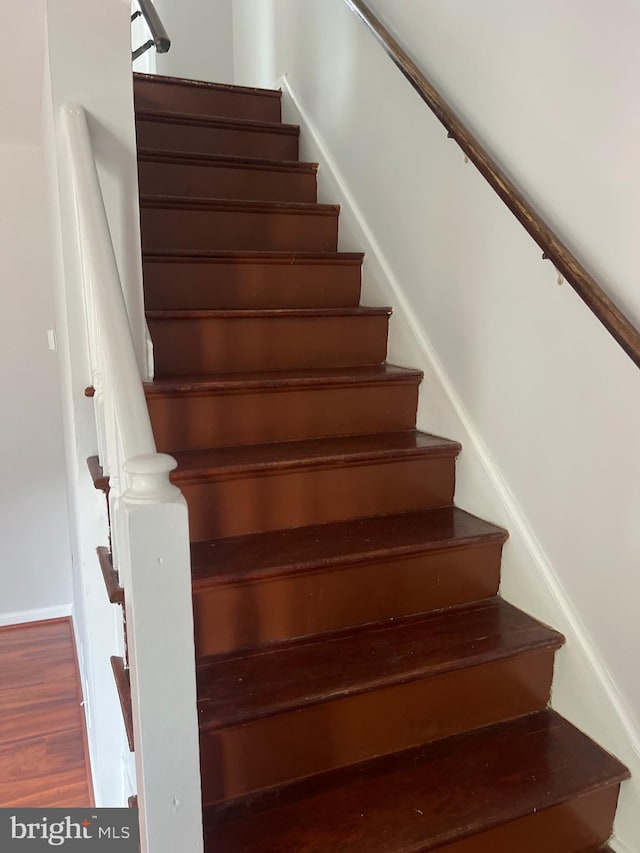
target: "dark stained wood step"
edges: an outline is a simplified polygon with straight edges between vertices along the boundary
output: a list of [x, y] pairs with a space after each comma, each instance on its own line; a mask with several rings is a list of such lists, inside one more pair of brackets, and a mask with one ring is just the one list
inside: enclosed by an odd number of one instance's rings
[[378, 760], [287, 789], [281, 789], [263, 798], [249, 797], [239, 803], [206, 810], [206, 849], [220, 853], [295, 853], [316, 853], [323, 850], [339, 850], [344, 853], [401, 853], [440, 850], [455, 853], [561, 853], [595, 849], [610, 838], [620, 781], [629, 777], [626, 768], [552, 711], [544, 711], [515, 720], [442, 740], [422, 748]]
[[508, 537], [507, 531], [455, 507], [444, 507], [428, 511], [353, 520], [334, 524], [265, 533], [252, 536], [197, 543], [192, 546], [192, 566], [196, 589], [223, 584], [256, 581], [313, 571], [327, 567], [340, 568], [353, 563], [368, 562], [391, 556], [403, 557], [457, 547], [467, 547], [483, 544], [504, 544]]
[[145, 253], [160, 248], [176, 250], [221, 249], [236, 249], [294, 251], [337, 251], [337, 241], [339, 206], [288, 202], [218, 200], [170, 196], [140, 196], [142, 246]]
[[86, 461], [89, 472], [94, 486], [97, 490], [102, 491], [107, 495], [109, 491], [109, 479], [108, 475], [105, 475], [99, 460], [98, 456], [90, 456]]
[[271, 308], [352, 307], [359, 305], [362, 253], [324, 253], [228, 251], [218, 251], [145, 253], [143, 257], [145, 304], [149, 310], [184, 309], [248, 309]]
[[223, 118], [197, 114], [137, 109], [136, 114], [136, 125], [137, 143], [140, 148], [149, 148], [189, 153], [222, 154], [236, 156], [270, 158], [281, 160], [298, 160], [299, 127], [282, 123]]
[[351, 308], [291, 309], [263, 309], [252, 311], [147, 311], [146, 317], [153, 342], [156, 375], [160, 378], [223, 372], [276, 371], [378, 365], [385, 361], [390, 308]]
[[372, 316], [383, 316], [388, 317], [392, 312], [391, 308], [383, 306], [370, 307], [364, 306], [357, 306], [352, 308], [334, 307], [328, 308], [288, 309], [276, 308], [239, 310], [235, 309], [199, 309], [183, 310], [183, 309], [155, 311], [150, 310], [146, 312], [147, 319], [151, 320], [214, 319], [238, 320], [249, 319], [291, 319], [301, 317]]
[[497, 598], [487, 603], [365, 628], [333, 638], [324, 637], [235, 657], [218, 658], [197, 667], [204, 803], [227, 799], [428, 742], [545, 708], [549, 699], [554, 654], [564, 638]]
[[329, 632], [486, 599], [497, 594], [500, 576], [500, 559], [507, 532], [451, 506], [428, 511], [353, 520], [337, 523], [194, 543], [191, 550], [194, 593], [194, 621], [197, 654], [201, 657], [323, 632]]
[[273, 648], [265, 647], [243, 654], [211, 658], [197, 667], [200, 729], [220, 729], [380, 689], [464, 669], [525, 652], [560, 648], [565, 639], [561, 635], [499, 598], [488, 601], [364, 627], [358, 630], [317, 637]]
[[305, 202], [316, 203], [317, 188], [316, 184], [317, 164], [217, 155], [189, 154], [148, 149], [138, 149], [139, 186], [141, 194], [155, 194], [233, 199]]
[[177, 450], [299, 440], [340, 435], [395, 432], [413, 428], [415, 423], [418, 389], [422, 376], [421, 372], [385, 365], [340, 369], [210, 375], [159, 380], [144, 386], [157, 448], [169, 452]]
[[188, 504], [191, 539], [195, 541], [341, 521], [351, 518], [393, 514], [451, 505], [455, 478], [455, 460], [460, 448], [457, 443], [414, 431], [400, 433], [321, 439], [209, 450], [175, 452], [178, 467], [171, 477], [182, 489]]
[[408, 382], [421, 381], [423, 377], [422, 371], [384, 363], [380, 365], [282, 371], [259, 371], [248, 373], [231, 373], [190, 375], [172, 378], [156, 379], [144, 385], [147, 398], [159, 397], [181, 393], [204, 393], [271, 389], [275, 390], [343, 385], [353, 386], [392, 382]]
[[134, 743], [133, 718], [131, 699], [131, 691], [129, 674], [123, 657], [112, 656], [110, 659], [113, 672], [122, 713], [125, 730], [130, 751], [133, 752], [135, 748]]
[[213, 115], [278, 122], [281, 116], [281, 91], [255, 88], [163, 76], [164, 75], [134, 73], [134, 97], [136, 109], [162, 109], [186, 112], [200, 112]]
[[434, 458], [455, 458], [461, 450], [459, 443], [446, 439], [413, 430], [400, 433], [331, 438], [296, 442], [270, 443], [246, 447], [233, 447], [210, 450], [187, 451], [176, 453], [179, 468], [171, 473], [171, 479], [178, 484], [212, 476], [231, 476], [257, 472], [281, 471], [303, 468], [321, 467], [334, 464], [355, 464], [427, 456]]
[[99, 546], [96, 550], [109, 601], [116, 604], [124, 604], [124, 591], [120, 584], [118, 574], [113, 566], [111, 553], [107, 547]]

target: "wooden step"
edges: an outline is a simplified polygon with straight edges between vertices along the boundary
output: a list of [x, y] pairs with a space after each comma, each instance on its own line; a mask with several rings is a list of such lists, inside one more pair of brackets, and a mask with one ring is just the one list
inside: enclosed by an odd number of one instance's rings
[[288, 782], [543, 709], [549, 700], [554, 655], [564, 638], [497, 598], [487, 603], [372, 627], [332, 638], [326, 637], [237, 657], [215, 659], [197, 668], [204, 803], [212, 803]]
[[98, 490], [104, 492], [107, 497], [109, 493], [109, 477], [104, 472], [99, 460], [98, 456], [92, 456], [87, 458], [87, 465], [94, 487]]
[[239, 118], [279, 122], [281, 115], [281, 91], [276, 91], [156, 75], [134, 73], [134, 96], [136, 109], [166, 110], [199, 113]]
[[137, 147], [189, 153], [216, 154], [289, 160], [298, 160], [299, 127], [280, 123], [214, 117], [196, 114], [137, 109], [136, 114]]
[[360, 300], [361, 267], [363, 255], [359, 253], [319, 253], [255, 252], [241, 251], [203, 251], [195, 253], [165, 252], [146, 253], [143, 257], [145, 304], [149, 310], [181, 309], [186, 310], [289, 308], [356, 307]]
[[429, 511], [379, 517], [194, 543], [192, 547], [192, 565], [196, 648], [200, 657], [313, 634], [318, 634], [482, 600], [496, 595], [499, 586], [501, 553], [507, 532], [451, 506]]
[[120, 584], [118, 573], [114, 568], [111, 553], [107, 547], [103, 546], [99, 546], [96, 551], [108, 598], [111, 603], [124, 605], [124, 591]]
[[386, 356], [389, 308], [359, 308], [329, 309], [266, 309], [254, 311], [148, 311], [146, 316], [153, 343], [155, 368], [158, 378], [209, 373], [296, 370], [362, 366], [381, 364]]
[[133, 752], [135, 748], [134, 741], [133, 714], [132, 709], [131, 691], [129, 671], [126, 666], [124, 658], [120, 657], [112, 656], [110, 660], [122, 713], [125, 730], [130, 751]]
[[111, 516], [111, 509], [109, 497], [110, 486], [109, 485], [109, 477], [104, 472], [100, 464], [98, 456], [93, 456], [86, 459], [89, 471], [94, 487], [98, 490], [103, 492], [105, 499], [105, 505], [108, 524], [110, 530]]
[[554, 655], [564, 638], [497, 598], [488, 603], [384, 624], [329, 638], [325, 637], [236, 657], [215, 659], [197, 667], [203, 802], [213, 803], [302, 778], [543, 709], [549, 700]]
[[458, 443], [414, 431], [372, 436], [357, 436], [197, 451], [176, 452], [178, 467], [171, 477], [181, 488], [188, 503], [191, 540], [196, 541], [341, 521], [358, 517], [378, 516], [446, 506], [452, 504], [455, 476], [455, 459], [460, 449]]
[[336, 252], [337, 244], [339, 207], [332, 205], [274, 202], [240, 201], [183, 198], [171, 196], [140, 196], [142, 246], [145, 253], [160, 248], [178, 250], [221, 249], [244, 250]]
[[292, 161], [262, 160], [254, 158], [196, 154], [138, 149], [138, 172], [140, 193], [151, 194], [271, 201], [316, 202], [317, 189], [316, 182], [317, 164]]
[[402, 853], [439, 850], [455, 853], [559, 853], [595, 850], [610, 838], [620, 782], [629, 776], [625, 768], [554, 712], [546, 711], [443, 740], [421, 748], [352, 768], [263, 797], [249, 797], [240, 803], [206, 810], [206, 849], [218, 853], [314, 853], [336, 849], [344, 853]]
[[157, 447], [164, 451], [300, 440], [332, 436], [403, 431], [415, 427], [418, 389], [422, 376], [420, 372], [384, 364], [380, 366], [299, 371], [229, 374], [159, 380], [144, 386]]

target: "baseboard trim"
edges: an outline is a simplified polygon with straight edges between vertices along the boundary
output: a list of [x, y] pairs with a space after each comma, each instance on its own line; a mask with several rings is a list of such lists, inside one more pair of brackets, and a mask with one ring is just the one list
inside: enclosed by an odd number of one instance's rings
[[[285, 73], [276, 83], [283, 91], [283, 107], [288, 106], [292, 113], [285, 120], [300, 124], [313, 150], [313, 159], [320, 163], [319, 177], [325, 175], [338, 191], [343, 213], [351, 217], [363, 240], [362, 246], [371, 264], [372, 258], [388, 291], [386, 304], [393, 304], [395, 316], [401, 318], [405, 328], [412, 336], [415, 349], [422, 359], [421, 367], [430, 381], [437, 383], [462, 433], [454, 436], [475, 460], [486, 484], [501, 507], [501, 518], [491, 519], [510, 528], [512, 541], [517, 540], [536, 578], [535, 585], [544, 605], [540, 610], [523, 599], [516, 600], [507, 593], [505, 597], [547, 622], [553, 614], [556, 628], [566, 634], [574, 656], [581, 658], [579, 672], [563, 691], [554, 691], [553, 706], [575, 722], [579, 702], [567, 701], [567, 696], [580, 696], [582, 703], [597, 702], [599, 712], [592, 718], [577, 719], [577, 724], [624, 761], [637, 779], [640, 770], [640, 734], [633, 719], [528, 521], [465, 407], [397, 278], [350, 189], [348, 183], [332, 156], [320, 132], [306, 111], [288, 77]], [[620, 831], [625, 837], [635, 837], [626, 825], [636, 806], [628, 802]], [[612, 846], [619, 853], [640, 853], [640, 848], [630, 848], [616, 840]], [[637, 800], [637, 792], [627, 788], [625, 799]]]
[[0, 627], [23, 624], [25, 623], [45, 621], [70, 617], [72, 613], [72, 606], [70, 603], [54, 607], [20, 611], [14, 611], [0, 614]]
[[621, 842], [614, 838], [608, 844], [615, 853], [634, 853], [631, 849]]

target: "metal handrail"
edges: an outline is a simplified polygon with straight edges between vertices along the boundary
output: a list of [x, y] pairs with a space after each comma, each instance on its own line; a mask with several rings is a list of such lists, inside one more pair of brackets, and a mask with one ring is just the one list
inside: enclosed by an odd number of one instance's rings
[[132, 23], [136, 18], [143, 16], [151, 34], [152, 38], [136, 49], [132, 54], [132, 60], [134, 61], [152, 47], [155, 47], [158, 53], [165, 53], [169, 51], [171, 44], [170, 39], [157, 11], [154, 6], [152, 0], [138, 0], [139, 10], [132, 15], [131, 19]]

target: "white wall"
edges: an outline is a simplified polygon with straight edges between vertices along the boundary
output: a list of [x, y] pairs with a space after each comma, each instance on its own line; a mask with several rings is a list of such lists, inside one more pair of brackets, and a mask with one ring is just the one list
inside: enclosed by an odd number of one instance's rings
[[109, 604], [95, 554], [96, 545], [108, 545], [108, 529], [104, 496], [93, 488], [86, 466], [86, 458], [98, 452], [92, 401], [84, 396], [84, 390], [91, 382], [80, 259], [67, 147], [60, 130], [60, 108], [67, 103], [79, 103], [87, 109], [108, 219], [140, 363], [144, 363], [144, 320], [142, 294], [137, 178], [130, 43], [130, 6], [128, 0], [103, 0], [98, 4], [88, 4], [83, 0], [51, 0], [47, 3], [44, 120], [55, 280], [55, 293], [66, 449], [67, 481], [70, 497], [74, 578], [74, 620], [82, 678], [97, 806], [123, 806], [133, 789], [131, 756], [128, 750], [109, 657], [122, 654], [123, 644], [121, 608]]
[[[342, 0], [234, 0], [236, 80], [241, 84], [272, 85], [285, 73], [285, 117], [303, 122], [302, 156], [320, 160], [321, 199], [342, 202], [341, 246], [366, 249], [365, 301], [394, 305], [389, 358], [425, 369], [418, 425], [462, 441], [457, 503], [510, 528], [503, 567], [503, 595], [567, 633], [568, 646], [558, 657], [553, 705], [627, 762], [636, 776], [624, 789], [616, 832], [630, 850], [640, 851], [640, 682], [637, 677], [640, 524], [640, 374], [566, 284], [561, 288], [535, 245], [460, 152]], [[618, 301], [640, 322], [640, 295], [635, 287], [640, 189], [635, 161], [640, 129], [634, 103], [640, 77], [640, 9], [629, 1], [606, 7], [594, 0], [532, 3], [381, 0], [374, 4], [387, 15], [487, 143], [525, 187]]]
[[171, 48], [167, 54], [157, 54], [156, 67], [158, 74], [219, 82], [233, 82], [232, 0], [154, 0], [154, 4], [171, 39]]
[[640, 84], [640, 59], [637, 48], [640, 31], [640, 5], [634, 0], [618, 0], [612, 5], [593, 0], [545, 0], [514, 3], [509, 0], [492, 0], [488, 4], [467, 0], [448, 3], [443, 0], [372, 0], [370, 6], [400, 36], [403, 44], [450, 99], [457, 110], [571, 244], [579, 251], [581, 258], [640, 326], [640, 291], [637, 286], [638, 250], [636, 236], [640, 222], [640, 183], [635, 166], [640, 130], [640, 112], [633, 108]]
[[[71, 613], [71, 572], [63, 441], [57, 356], [48, 347], [47, 331], [54, 328], [51, 257], [43, 157], [41, 145], [41, 98], [44, 33], [44, 0], [32, 0], [23, 4], [13, 4], [0, 57], [0, 79], [4, 80], [0, 120], [0, 256], [2, 260], [2, 285], [0, 289], [0, 332], [4, 354], [0, 364], [0, 384], [3, 394], [0, 440], [3, 448], [2, 485], [0, 496], [0, 565], [3, 593], [0, 603], [0, 625]], [[29, 45], [29, 63], [23, 62], [24, 45]]]

